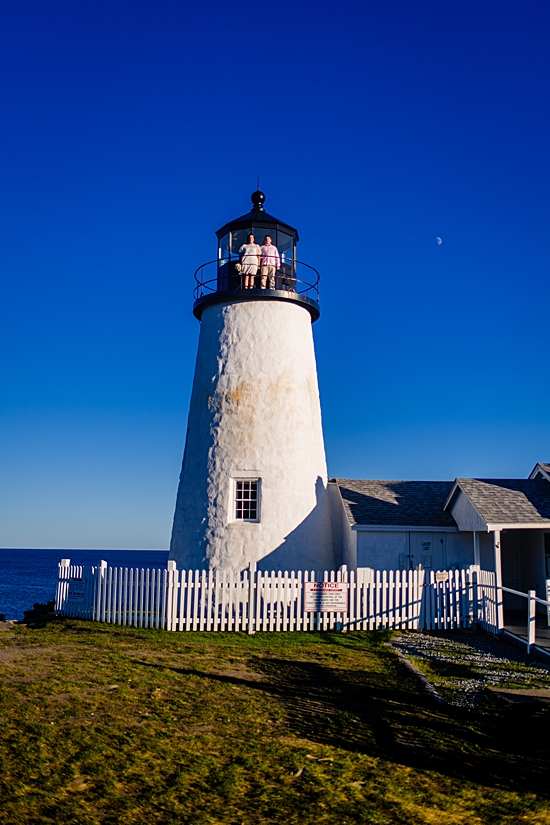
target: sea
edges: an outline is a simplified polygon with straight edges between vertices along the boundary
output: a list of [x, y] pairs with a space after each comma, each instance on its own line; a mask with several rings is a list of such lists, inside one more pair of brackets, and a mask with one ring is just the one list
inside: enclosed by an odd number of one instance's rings
[[71, 564], [84, 565], [96, 565], [102, 560], [106, 560], [109, 566], [136, 567], [166, 567], [168, 556], [168, 550], [78, 550], [36, 549], [10, 549], [0, 548], [0, 614], [4, 614], [7, 620], [22, 620], [25, 610], [31, 609], [34, 603], [46, 603], [55, 597], [58, 574], [58, 565], [62, 558], [70, 558]]

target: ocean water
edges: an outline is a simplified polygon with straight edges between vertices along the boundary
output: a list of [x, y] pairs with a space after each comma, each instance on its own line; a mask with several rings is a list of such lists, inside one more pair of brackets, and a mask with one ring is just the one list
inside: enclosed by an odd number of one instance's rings
[[111, 566], [136, 567], [165, 567], [168, 559], [168, 551], [108, 550], [5, 549], [0, 547], [0, 614], [4, 613], [7, 619], [22, 619], [24, 610], [32, 608], [35, 602], [47, 602], [54, 598], [58, 577], [58, 564], [62, 558], [69, 558], [72, 564], [85, 565], [97, 565], [102, 558]]

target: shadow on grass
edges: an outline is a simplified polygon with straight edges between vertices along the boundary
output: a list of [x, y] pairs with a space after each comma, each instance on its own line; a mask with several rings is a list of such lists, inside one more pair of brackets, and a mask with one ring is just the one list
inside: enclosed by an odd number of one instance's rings
[[[419, 689], [417, 680], [395, 657], [391, 650], [381, 647], [376, 653], [381, 671], [342, 669], [315, 662], [253, 656], [249, 659], [250, 669], [265, 676], [261, 680], [195, 669], [178, 668], [142, 661], [143, 666], [173, 671], [182, 677], [191, 676], [263, 692], [283, 708], [289, 733], [312, 742], [381, 758], [397, 765], [436, 771], [449, 777], [500, 788], [537, 792], [547, 799], [550, 795], [547, 779], [550, 753], [544, 751], [550, 735], [550, 711], [529, 706], [505, 706], [500, 700], [490, 698], [482, 711], [435, 706], [429, 696]], [[538, 754], [532, 745], [537, 741], [541, 749]]]

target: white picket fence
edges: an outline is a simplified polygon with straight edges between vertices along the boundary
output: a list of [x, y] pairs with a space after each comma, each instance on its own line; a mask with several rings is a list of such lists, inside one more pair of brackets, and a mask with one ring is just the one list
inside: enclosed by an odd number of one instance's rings
[[[450, 629], [472, 626], [475, 622], [492, 631], [496, 626], [496, 604], [494, 574], [475, 566], [459, 571], [360, 571], [356, 574], [343, 567], [336, 571], [293, 571], [277, 572], [259, 571], [253, 566], [241, 573], [177, 570], [175, 562], [169, 562], [166, 569], [108, 567], [104, 560], [96, 567], [74, 566], [66, 559], [60, 563], [56, 603], [56, 614], [136, 627], [159, 628], [174, 631], [298, 631], [344, 629], [374, 630], [381, 629]], [[348, 593], [348, 608], [346, 612], [307, 612], [304, 592], [309, 582], [341, 582]]]

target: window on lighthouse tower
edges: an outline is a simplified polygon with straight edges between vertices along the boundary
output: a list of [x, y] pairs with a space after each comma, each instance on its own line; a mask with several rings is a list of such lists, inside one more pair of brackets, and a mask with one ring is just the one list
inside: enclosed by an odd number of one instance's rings
[[259, 479], [243, 479], [239, 480], [235, 480], [235, 508], [234, 513], [235, 520], [242, 521], [259, 521], [260, 504], [259, 495]]

